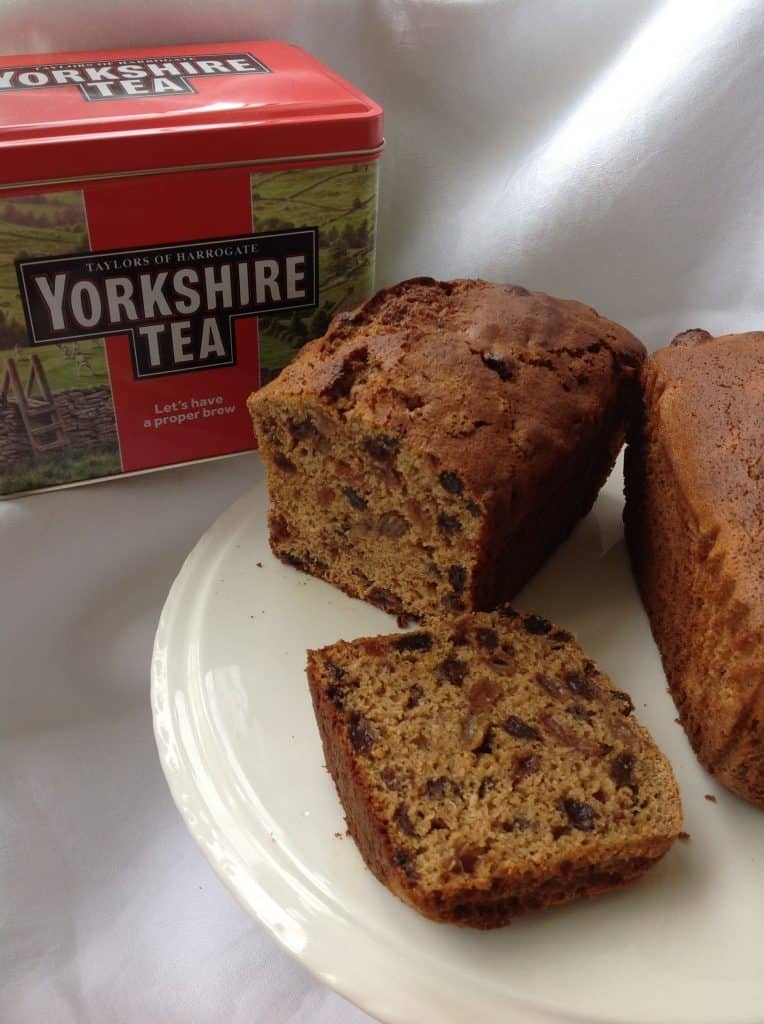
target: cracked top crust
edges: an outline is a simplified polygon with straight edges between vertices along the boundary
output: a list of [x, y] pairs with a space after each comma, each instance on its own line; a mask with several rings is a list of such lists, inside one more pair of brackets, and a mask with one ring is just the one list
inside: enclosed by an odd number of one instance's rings
[[306, 345], [279, 377], [249, 399], [251, 410], [272, 398], [300, 398], [319, 403], [328, 414], [401, 439], [450, 471], [457, 472], [475, 494], [486, 495], [511, 478], [515, 490], [531, 483], [596, 436], [607, 418], [617, 415], [623, 382], [635, 378], [646, 351], [629, 332], [581, 303], [478, 280], [439, 281], [417, 277], [381, 291], [354, 312], [336, 317], [325, 336]]
[[660, 433], [680, 490], [697, 517], [697, 529], [712, 541], [711, 553], [723, 553], [725, 566], [736, 580], [736, 596], [745, 604], [761, 629], [764, 625], [764, 332], [712, 337], [707, 331], [695, 330], [678, 335], [669, 346], [652, 355], [644, 367], [644, 382], [651, 421], [657, 417]]

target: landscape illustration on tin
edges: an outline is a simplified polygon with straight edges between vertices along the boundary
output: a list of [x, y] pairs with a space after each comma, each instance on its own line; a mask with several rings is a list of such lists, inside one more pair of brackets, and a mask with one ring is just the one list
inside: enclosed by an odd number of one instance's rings
[[16, 273], [16, 261], [27, 257], [59, 255], [87, 251], [89, 247], [82, 191], [64, 191], [7, 198], [0, 203], [0, 495], [120, 473], [121, 469], [114, 412], [103, 340], [84, 340], [34, 347], [30, 345]]
[[373, 291], [378, 162], [370, 162], [256, 173], [251, 176], [253, 228], [255, 232], [300, 227], [306, 224], [317, 226], [319, 241], [319, 305], [310, 315], [272, 316], [259, 318], [261, 385], [272, 379], [306, 342], [325, 333], [331, 318], [336, 312], [354, 308]]

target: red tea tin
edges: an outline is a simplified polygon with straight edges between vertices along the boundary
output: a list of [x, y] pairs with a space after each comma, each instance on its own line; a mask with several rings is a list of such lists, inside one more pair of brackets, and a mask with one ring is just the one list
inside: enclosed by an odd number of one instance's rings
[[0, 58], [0, 496], [241, 452], [254, 447], [245, 396], [276, 373], [308, 338], [323, 333], [333, 312], [354, 306], [373, 290], [379, 155], [382, 147], [382, 108], [303, 51], [285, 43], [266, 41]]

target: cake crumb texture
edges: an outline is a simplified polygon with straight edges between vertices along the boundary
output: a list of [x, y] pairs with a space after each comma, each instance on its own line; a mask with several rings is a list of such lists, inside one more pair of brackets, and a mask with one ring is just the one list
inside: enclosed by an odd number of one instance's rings
[[472, 613], [437, 622], [415, 632], [338, 643], [308, 654], [308, 678], [327, 763], [344, 806], [349, 830], [373, 874], [403, 900], [431, 919], [479, 928], [493, 928], [526, 911], [601, 893], [638, 877], [670, 848], [682, 827], [679, 795], [670, 765], [635, 718], [630, 697], [616, 689], [567, 632], [534, 615], [523, 615], [506, 606], [492, 613]]

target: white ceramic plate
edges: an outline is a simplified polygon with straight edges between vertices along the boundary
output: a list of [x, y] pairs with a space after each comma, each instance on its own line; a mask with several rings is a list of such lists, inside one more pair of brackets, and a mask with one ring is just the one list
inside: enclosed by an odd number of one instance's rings
[[323, 757], [304, 674], [306, 648], [396, 629], [392, 618], [274, 560], [266, 544], [266, 490], [262, 478], [212, 526], [189, 556], [170, 593], [158, 627], [152, 669], [153, 723], [162, 764], [179, 811], [213, 867], [241, 903], [296, 957], [326, 983], [387, 1024], [507, 1024], [534, 1024], [575, 1020], [661, 1024], [760, 1024], [764, 1019], [764, 813], [727, 793], [699, 768], [678, 724], [649, 629], [629, 574], [621, 528], [621, 469], [612, 476], [592, 512], [516, 602], [573, 631], [587, 650], [634, 699], [638, 714], [673, 761], [682, 792], [689, 842], [679, 842], [659, 866], [631, 888], [562, 909], [531, 914], [498, 931], [480, 933], [428, 922], [388, 893], [366, 869], [346, 827]]

